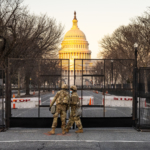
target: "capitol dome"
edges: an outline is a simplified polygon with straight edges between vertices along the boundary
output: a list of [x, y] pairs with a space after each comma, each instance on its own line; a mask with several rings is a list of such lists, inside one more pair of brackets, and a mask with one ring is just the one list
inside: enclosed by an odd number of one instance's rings
[[91, 57], [91, 51], [87, 48], [89, 48], [89, 43], [87, 42], [85, 34], [79, 29], [77, 24], [78, 22], [78, 20], [76, 18], [76, 12], [74, 12], [74, 18], [72, 22], [73, 22], [72, 28], [66, 33], [63, 40], [61, 44], [61, 50], [59, 52], [59, 58], [62, 59], [69, 59], [73, 61], [75, 59], [90, 59]]
[[[73, 39], [78, 39], [76, 40], [81, 39], [86, 40], [86, 37], [84, 33], [79, 29], [77, 25], [75, 26], [74, 26], [65, 34], [64, 39], [64, 40]], [[75, 24], [77, 21], [77, 20], [73, 20], [73, 22], [74, 24], [74, 21], [76, 21]]]

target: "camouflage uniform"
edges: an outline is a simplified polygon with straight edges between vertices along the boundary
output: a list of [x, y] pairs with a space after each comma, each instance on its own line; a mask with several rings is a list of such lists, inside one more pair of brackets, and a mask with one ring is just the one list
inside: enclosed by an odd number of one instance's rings
[[54, 115], [53, 116], [53, 120], [52, 127], [54, 130], [57, 126], [57, 122], [59, 114], [60, 114], [60, 116], [62, 124], [61, 126], [62, 130], [65, 130], [66, 122], [65, 124], [66, 120], [66, 113], [68, 106], [70, 97], [69, 94], [65, 89], [67, 89], [67, 85], [63, 85], [62, 88], [63, 89], [56, 93], [56, 94], [53, 100], [50, 105], [51, 108], [56, 101], [56, 111]]
[[67, 124], [66, 129], [70, 129], [74, 122], [75, 122], [77, 126], [81, 131], [82, 127], [83, 129], [81, 121], [79, 116], [76, 116], [76, 110], [79, 106], [80, 108], [80, 103], [78, 95], [76, 91], [77, 90], [76, 86], [72, 86], [71, 89], [73, 89], [73, 92], [71, 96], [70, 101], [71, 112], [69, 120]]

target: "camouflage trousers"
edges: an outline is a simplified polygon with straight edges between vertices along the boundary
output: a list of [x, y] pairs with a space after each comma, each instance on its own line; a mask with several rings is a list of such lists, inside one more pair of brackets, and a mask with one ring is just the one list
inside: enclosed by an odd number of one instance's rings
[[82, 125], [79, 115], [78, 118], [75, 114], [75, 110], [71, 110], [71, 112], [69, 120], [67, 124], [66, 128], [69, 129], [71, 128], [74, 122], [75, 122], [78, 128], [81, 129], [83, 128]]
[[57, 126], [57, 122], [59, 114], [60, 115], [61, 121], [61, 128], [64, 129], [65, 129], [66, 123], [66, 107], [65, 106], [61, 107], [63, 106], [56, 106], [56, 113], [53, 115], [53, 119], [52, 128], [56, 128]]

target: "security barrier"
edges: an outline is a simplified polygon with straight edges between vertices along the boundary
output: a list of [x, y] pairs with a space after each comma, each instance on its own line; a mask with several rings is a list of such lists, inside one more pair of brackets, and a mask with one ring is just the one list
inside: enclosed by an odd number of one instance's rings
[[[83, 97], [79, 96], [80, 102], [82, 105], [94, 105], [94, 97], [92, 96], [81, 96]], [[50, 103], [51, 103], [54, 97], [50, 97]], [[56, 105], [56, 103], [53, 104]]]
[[33, 108], [38, 107], [39, 104], [40, 106], [41, 102], [41, 98], [39, 99], [38, 97], [34, 98], [26, 97], [28, 98], [15, 98], [11, 100], [11, 108], [14, 108], [12, 109], [17, 108]]
[[150, 127], [150, 68], [148, 67], [142, 67], [144, 68], [139, 68], [138, 73], [138, 82], [137, 80], [138, 87], [137, 89], [138, 95], [140, 98], [138, 99], [137, 110], [137, 119], [138, 117], [137, 128], [139, 130], [148, 129], [149, 131]]
[[[6, 119], [7, 127], [12, 126], [20, 127], [23, 126], [30, 127], [32, 118], [38, 121], [38, 124], [33, 121], [34, 127], [39, 127], [40, 123], [42, 127], [43, 122], [39, 118], [43, 118], [44, 122], [46, 117], [53, 118], [49, 111], [49, 105], [57, 91], [61, 90], [61, 86], [64, 84], [68, 84], [68, 93], [71, 85], [77, 85], [78, 92], [82, 107], [82, 118], [83, 127], [101, 127], [101, 121], [107, 126], [112, 126], [109, 122], [110, 118], [108, 117], [110, 116], [115, 119], [115, 117], [123, 118], [125, 124], [121, 124], [127, 127], [126, 122], [129, 122], [129, 126], [132, 126], [132, 121], [131, 114], [128, 113], [132, 106], [132, 100], [125, 102], [124, 98], [122, 101], [115, 96], [115, 101], [114, 99], [108, 100], [106, 96], [105, 105], [100, 105], [102, 104], [102, 93], [106, 93], [110, 94], [110, 91], [112, 91], [114, 96], [119, 91], [133, 91], [133, 76], [134, 60], [111, 60], [99, 59], [95, 60], [91, 59], [74, 59], [74, 66], [70, 66], [70, 60], [56, 59], [26, 59], [23, 58], [19, 59], [9, 59], [8, 74], [7, 78], [9, 79], [6, 87], [6, 106], [7, 110]], [[27, 99], [31, 96], [26, 98], [12, 99], [11, 97], [11, 93], [23, 96], [24, 95], [35, 95], [37, 99], [32, 101]], [[119, 107], [130, 107], [129, 109], [118, 109], [120, 108], [106, 110], [104, 106], [108, 106]], [[32, 114], [31, 116], [27, 109], [22, 109], [23, 108], [31, 108]], [[118, 122], [122, 121], [111, 121], [116, 123], [113, 126], [119, 126]], [[126, 88], [121, 84], [129, 84]], [[124, 96], [130, 96], [129, 94], [123, 93]], [[19, 111], [15, 110], [15, 108], [22, 108]], [[128, 78], [131, 83], [126, 83]], [[24, 124], [23, 121], [24, 120], [29, 123]], [[19, 120], [16, 125], [16, 122], [16, 118]], [[118, 84], [122, 85], [119, 87], [116, 85]], [[47, 119], [47, 124], [49, 124], [49, 120]], [[104, 122], [100, 119], [106, 119]], [[34, 109], [34, 108], [38, 106], [38, 109]], [[18, 111], [20, 114], [18, 116]], [[12, 122], [13, 118], [15, 120]], [[88, 123], [85, 121], [88, 120]], [[19, 66], [16, 64], [20, 64]], [[41, 97], [40, 99], [37, 97]], [[40, 104], [41, 99], [41, 106]]]
[[[102, 105], [113, 107], [132, 107], [133, 99], [133, 97], [126, 97], [118, 96], [110, 95], [112, 96], [104, 95], [106, 96], [103, 95], [102, 99], [103, 97]], [[146, 99], [145, 98], [141, 98], [140, 101], [140, 103], [142, 107], [146, 107]], [[138, 103], [139, 102], [139, 98], [137, 98]]]
[[[38, 97], [34, 98], [26, 97], [28, 98], [12, 98], [11, 101], [11, 108], [15, 109], [18, 108], [34, 108], [39, 106], [37, 105], [41, 105], [41, 98], [39, 99]], [[1, 107], [2, 105], [1, 106], [2, 101], [1, 98], [0, 101], [0, 105]], [[0, 107], [0, 108], [1, 109], [3, 108]], [[5, 103], [5, 98], [4, 101]]]

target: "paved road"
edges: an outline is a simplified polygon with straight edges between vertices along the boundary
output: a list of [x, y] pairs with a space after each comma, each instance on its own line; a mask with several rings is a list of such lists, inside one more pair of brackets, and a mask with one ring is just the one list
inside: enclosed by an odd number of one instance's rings
[[[97, 108], [91, 107], [93, 108], [83, 108], [83, 111], [82, 116], [85, 117], [103, 117], [105, 114], [105, 117], [130, 117], [132, 112], [132, 109], [128, 107], [106, 107], [105, 109], [102, 107], [95, 107]], [[12, 117], [38, 117], [38, 107], [35, 108], [23, 109], [12, 109]], [[101, 93], [97, 94], [92, 92], [94, 91], [89, 91], [89, 90], [87, 91], [83, 91], [83, 96], [93, 96], [94, 98], [94, 105], [102, 105], [102, 95]], [[49, 105], [50, 103], [50, 97], [54, 97], [57, 91], [55, 91], [55, 94], [53, 94], [50, 92], [43, 95], [41, 95], [41, 104], [44, 105]], [[52, 115], [49, 111], [49, 108], [47, 107], [42, 107], [39, 109], [40, 113], [40, 117], [52, 117]], [[81, 96], [81, 91], [78, 91], [78, 95]]]
[[78, 134], [75, 133], [75, 130], [69, 130], [71, 131], [67, 134], [63, 136], [61, 133], [61, 129], [56, 129], [56, 134], [54, 135], [48, 135], [47, 132], [51, 129], [33, 129], [27, 128], [12, 128], [5, 132], [1, 132], [0, 135], [0, 150], [52, 150], [54, 149], [59, 150], [57, 149], [64, 150], [117, 150], [149, 150], [150, 148], [150, 136], [149, 132], [138, 132], [132, 128], [96, 128], [84, 129], [84, 133]]

